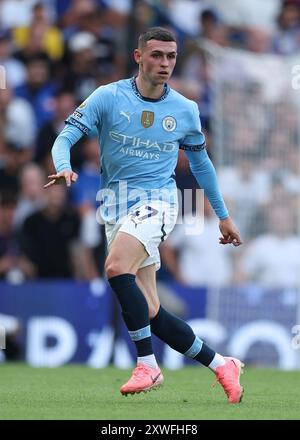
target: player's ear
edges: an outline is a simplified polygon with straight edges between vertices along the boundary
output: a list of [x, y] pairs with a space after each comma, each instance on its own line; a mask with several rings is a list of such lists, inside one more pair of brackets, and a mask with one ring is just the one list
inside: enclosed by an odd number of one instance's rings
[[135, 49], [133, 55], [134, 55], [134, 59], [137, 64], [140, 64], [141, 58], [141, 50], [139, 49]]

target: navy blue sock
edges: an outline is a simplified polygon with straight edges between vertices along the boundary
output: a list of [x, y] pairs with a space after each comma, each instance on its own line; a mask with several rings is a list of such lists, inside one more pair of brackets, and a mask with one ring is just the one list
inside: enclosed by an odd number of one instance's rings
[[206, 345], [201, 339], [196, 336], [190, 326], [184, 321], [160, 307], [157, 315], [150, 321], [151, 327], [151, 331], [158, 337], [172, 348], [186, 356], [194, 359], [206, 366], [210, 364], [216, 353]]
[[127, 327], [129, 334], [137, 349], [137, 353], [139, 357], [153, 354], [149, 316], [149, 311], [147, 302], [143, 294], [137, 285], [135, 279], [135, 275], [131, 274], [123, 274], [111, 278], [108, 280], [112, 289], [115, 292], [121, 306], [123, 318]]

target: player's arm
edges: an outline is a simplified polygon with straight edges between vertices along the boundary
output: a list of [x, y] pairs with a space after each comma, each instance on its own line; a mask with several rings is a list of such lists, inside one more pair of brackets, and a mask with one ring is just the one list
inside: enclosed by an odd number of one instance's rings
[[200, 187], [204, 189], [204, 192], [208, 199], [216, 214], [220, 220], [219, 227], [222, 234], [220, 238], [220, 243], [223, 244], [231, 243], [235, 246], [240, 246], [242, 242], [240, 234], [229, 215], [228, 211], [222, 196], [218, 183], [215, 169], [204, 147], [201, 151], [185, 151], [189, 160], [191, 170], [197, 181]]
[[51, 180], [44, 187], [46, 188], [58, 183], [66, 183], [68, 187], [77, 180], [78, 176], [72, 169], [70, 159], [70, 151], [73, 145], [84, 135], [88, 135], [91, 130], [96, 124], [100, 124], [101, 122], [104, 106], [104, 101], [106, 90], [100, 87], [91, 94], [84, 103], [83, 103], [67, 118], [66, 123], [67, 124], [56, 139], [52, 149], [52, 156], [56, 172], [56, 173], [47, 177]]
[[71, 185], [71, 183], [75, 183], [78, 177], [77, 173], [72, 170], [70, 159], [70, 151], [72, 147], [83, 135], [82, 131], [74, 125], [67, 124], [56, 139], [52, 148], [52, 156], [53, 162], [57, 173], [47, 176], [50, 180], [43, 188], [47, 188], [55, 184], [66, 183], [67, 187]]

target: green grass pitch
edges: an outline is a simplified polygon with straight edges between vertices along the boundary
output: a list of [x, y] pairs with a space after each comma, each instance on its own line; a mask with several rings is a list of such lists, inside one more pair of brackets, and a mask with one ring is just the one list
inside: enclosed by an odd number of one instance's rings
[[119, 370], [112, 367], [101, 369], [93, 369], [77, 365], [51, 369], [41, 368], [31, 368], [22, 364], [0, 364], [0, 420], [8, 419], [53, 420], [57, 419], [132, 420], [171, 420], [252, 419], [300, 419], [300, 372], [286, 372], [274, 370], [246, 368], [240, 379], [245, 389], [243, 401], [240, 405], [229, 405], [221, 386], [211, 387], [214, 377], [206, 368], [190, 367], [174, 371], [164, 369], [165, 383], [161, 389], [144, 394], [125, 397], [120, 395], [119, 388], [129, 377], [131, 370]]

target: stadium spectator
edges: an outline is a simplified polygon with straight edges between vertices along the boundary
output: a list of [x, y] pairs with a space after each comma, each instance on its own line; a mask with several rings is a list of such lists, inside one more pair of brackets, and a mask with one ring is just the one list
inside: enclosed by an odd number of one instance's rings
[[63, 80], [62, 79], [64, 88], [70, 87], [74, 92], [77, 101], [83, 101], [97, 85], [96, 80], [96, 75], [98, 70], [96, 52], [95, 54], [96, 37], [90, 32], [81, 31], [73, 35], [68, 42], [68, 48], [70, 56], [70, 63], [69, 68], [65, 73]]
[[45, 194], [45, 205], [43, 209], [27, 217], [20, 232], [20, 247], [22, 258], [34, 268], [33, 276], [40, 278], [65, 278], [76, 277], [74, 262], [74, 243], [79, 237], [79, 218], [74, 210], [71, 209], [66, 203], [66, 189], [62, 186], [55, 186]]
[[[238, 379], [243, 365], [238, 359], [225, 358], [211, 349], [197, 337], [187, 323], [169, 313], [160, 306], [156, 284], [156, 271], [160, 264], [159, 245], [168, 235], [175, 225], [178, 209], [176, 184], [173, 177], [178, 157], [179, 146], [185, 150], [198, 183], [203, 188], [220, 220], [219, 225], [221, 233], [220, 244], [232, 244], [236, 246], [243, 244], [240, 235], [229, 215], [219, 189], [214, 168], [205, 150], [205, 139], [201, 129], [197, 104], [171, 89], [167, 83], [175, 68], [177, 51], [176, 39], [170, 31], [162, 28], [151, 28], [139, 36], [138, 48], [134, 52], [134, 58], [139, 68], [137, 77], [119, 81], [97, 89], [69, 116], [67, 125], [55, 141], [52, 151], [56, 173], [49, 176], [49, 182], [45, 188], [64, 182], [69, 186], [77, 181], [78, 175], [71, 169], [70, 150], [76, 141], [97, 126], [101, 149], [101, 161], [103, 174], [102, 208], [101, 212], [104, 217], [109, 251], [105, 264], [108, 280], [120, 304], [124, 320], [137, 351], [137, 365], [129, 381], [121, 387], [120, 392], [125, 395], [152, 389], [163, 384], [163, 377], [153, 352], [151, 331], [178, 351], [210, 368], [216, 375], [216, 379], [222, 385], [230, 403], [240, 403], [243, 391]], [[145, 102], [150, 105], [151, 110], [145, 110]], [[126, 191], [122, 190], [125, 179]], [[177, 131], [177, 120], [180, 125]]]
[[13, 56], [13, 46], [10, 33], [7, 31], [0, 29], [0, 65], [4, 67], [6, 72], [6, 81], [9, 87], [14, 88], [24, 83], [26, 79], [26, 70], [24, 65], [18, 60]]
[[10, 271], [16, 267], [18, 263], [18, 248], [14, 231], [13, 226], [13, 218], [16, 204], [16, 200], [15, 195], [12, 190], [8, 191], [4, 191], [2, 186], [0, 185], [1, 190], [0, 195], [0, 280], [6, 279]]
[[14, 226], [17, 230], [21, 228], [26, 218], [43, 207], [45, 202], [45, 196], [43, 188], [45, 180], [45, 175], [42, 169], [37, 165], [33, 163], [27, 163], [22, 169], [19, 177], [20, 183], [20, 189], [17, 204], [15, 209], [13, 222]]
[[37, 3], [37, 0], [2, 0], [0, 3], [0, 26], [4, 29], [9, 29], [14, 28], [20, 26], [28, 26], [30, 22], [32, 15], [32, 8], [35, 3]]
[[84, 246], [85, 251], [82, 263], [83, 271], [86, 275], [86, 278], [90, 280], [94, 278], [102, 278], [104, 274], [105, 244], [103, 225], [98, 223], [97, 218], [97, 210], [99, 206], [96, 195], [101, 187], [101, 180], [99, 172], [100, 160], [98, 138], [96, 132], [85, 138], [83, 145], [83, 163], [81, 168], [78, 173], [78, 179], [76, 185], [72, 188], [71, 197], [72, 202], [79, 214], [81, 221], [81, 241]]
[[[201, 110], [201, 119], [203, 128], [208, 132], [210, 125], [212, 107], [212, 101], [213, 95], [209, 77], [209, 66], [204, 54], [196, 44], [190, 44], [186, 46], [186, 52], [181, 61], [180, 77], [182, 82], [185, 86], [181, 92], [185, 95], [186, 92], [190, 99], [196, 100]], [[177, 84], [173, 87], [177, 90]]]
[[[64, 126], [67, 117], [76, 107], [77, 103], [74, 95], [70, 89], [60, 89], [55, 95], [53, 101], [53, 107], [54, 113], [53, 117], [42, 126], [38, 132], [36, 142], [35, 161], [42, 165], [48, 174], [51, 174], [53, 170], [53, 166], [51, 156], [51, 148], [55, 139]], [[76, 168], [80, 168], [82, 163], [81, 142], [80, 140], [72, 152], [72, 159]]]
[[262, 29], [258, 28], [251, 28], [246, 31], [245, 36], [246, 34], [245, 43], [245, 48], [250, 51], [257, 53], [266, 53], [271, 51], [271, 34], [268, 32]]
[[57, 61], [63, 57], [64, 43], [59, 29], [50, 22], [50, 15], [46, 5], [38, 1], [33, 7], [32, 14], [32, 18], [29, 26], [23, 27], [16, 27], [13, 32], [13, 37], [15, 45], [18, 49], [23, 50], [28, 54], [32, 49], [32, 47], [36, 47], [39, 52], [47, 54], [50, 60]]
[[266, 209], [267, 221], [267, 232], [251, 241], [244, 251], [241, 268], [244, 274], [244, 281], [249, 282], [256, 283], [268, 288], [296, 288], [299, 286], [300, 268], [300, 237], [294, 233], [294, 218], [290, 214], [291, 209], [288, 204], [283, 202], [281, 205], [273, 204]]
[[67, 40], [76, 32], [80, 31], [81, 27], [81, 20], [88, 15], [95, 12], [97, 10], [97, 6], [94, 0], [70, 0], [66, 6], [58, 12], [60, 13], [58, 22], [60, 27], [63, 29], [64, 39]]
[[28, 150], [28, 160], [32, 157], [34, 142], [35, 144], [36, 128], [35, 116], [31, 106], [26, 99], [20, 97], [16, 97], [11, 89], [8, 87], [0, 92], [0, 128], [2, 133], [7, 141], [15, 144], [19, 148], [23, 150]]
[[48, 58], [40, 54], [30, 58], [27, 62], [27, 82], [15, 89], [16, 96], [26, 99], [27, 101], [32, 107], [34, 111], [37, 127], [40, 128], [44, 123], [52, 118], [54, 113], [54, 98], [56, 87], [50, 78], [50, 66]]
[[[169, 270], [175, 280], [180, 283], [192, 287], [215, 287], [226, 286], [232, 282], [232, 274], [231, 249], [219, 245], [217, 240], [219, 235], [218, 222], [206, 198], [204, 204], [204, 212], [190, 213], [184, 216], [182, 223], [177, 223], [166, 242], [162, 244], [161, 249], [162, 260]], [[195, 221], [197, 215], [203, 218], [203, 225], [199, 225], [199, 232], [191, 233], [195, 227]], [[202, 208], [200, 199], [198, 203], [199, 208]]]
[[[271, 190], [271, 176], [264, 169], [257, 167], [255, 161], [248, 151], [248, 156], [242, 157], [236, 161], [235, 166], [229, 166], [220, 168], [219, 173], [220, 185], [224, 188], [223, 193], [226, 200], [230, 205], [233, 212], [237, 220], [239, 227], [245, 238], [249, 238], [250, 231], [254, 232], [252, 225], [260, 208], [269, 201]], [[262, 232], [256, 229], [255, 233]]]
[[[75, 35], [83, 32], [87, 32], [95, 37], [95, 52], [98, 60], [100, 64], [104, 64], [108, 66], [109, 64], [113, 63], [115, 55], [114, 32], [114, 22], [108, 25], [106, 17], [107, 12], [99, 8], [92, 12], [88, 13], [81, 17], [81, 24]], [[69, 44], [72, 42], [69, 40]]]
[[220, 20], [217, 13], [212, 9], [205, 9], [201, 11], [200, 16], [200, 20], [201, 26], [199, 32], [200, 30], [201, 37], [209, 39], [211, 35], [214, 31], [215, 26], [217, 25]]
[[277, 29], [273, 37], [272, 44], [273, 52], [284, 55], [292, 55], [298, 53], [300, 48], [300, 6], [298, 0], [285, 0], [282, 2], [282, 6], [277, 19]]
[[15, 144], [3, 141], [1, 149], [2, 149], [2, 157], [0, 163], [0, 190], [6, 190], [9, 192], [13, 192], [17, 196], [19, 189], [18, 175], [22, 168], [29, 160], [31, 158], [30, 151], [18, 148]]

